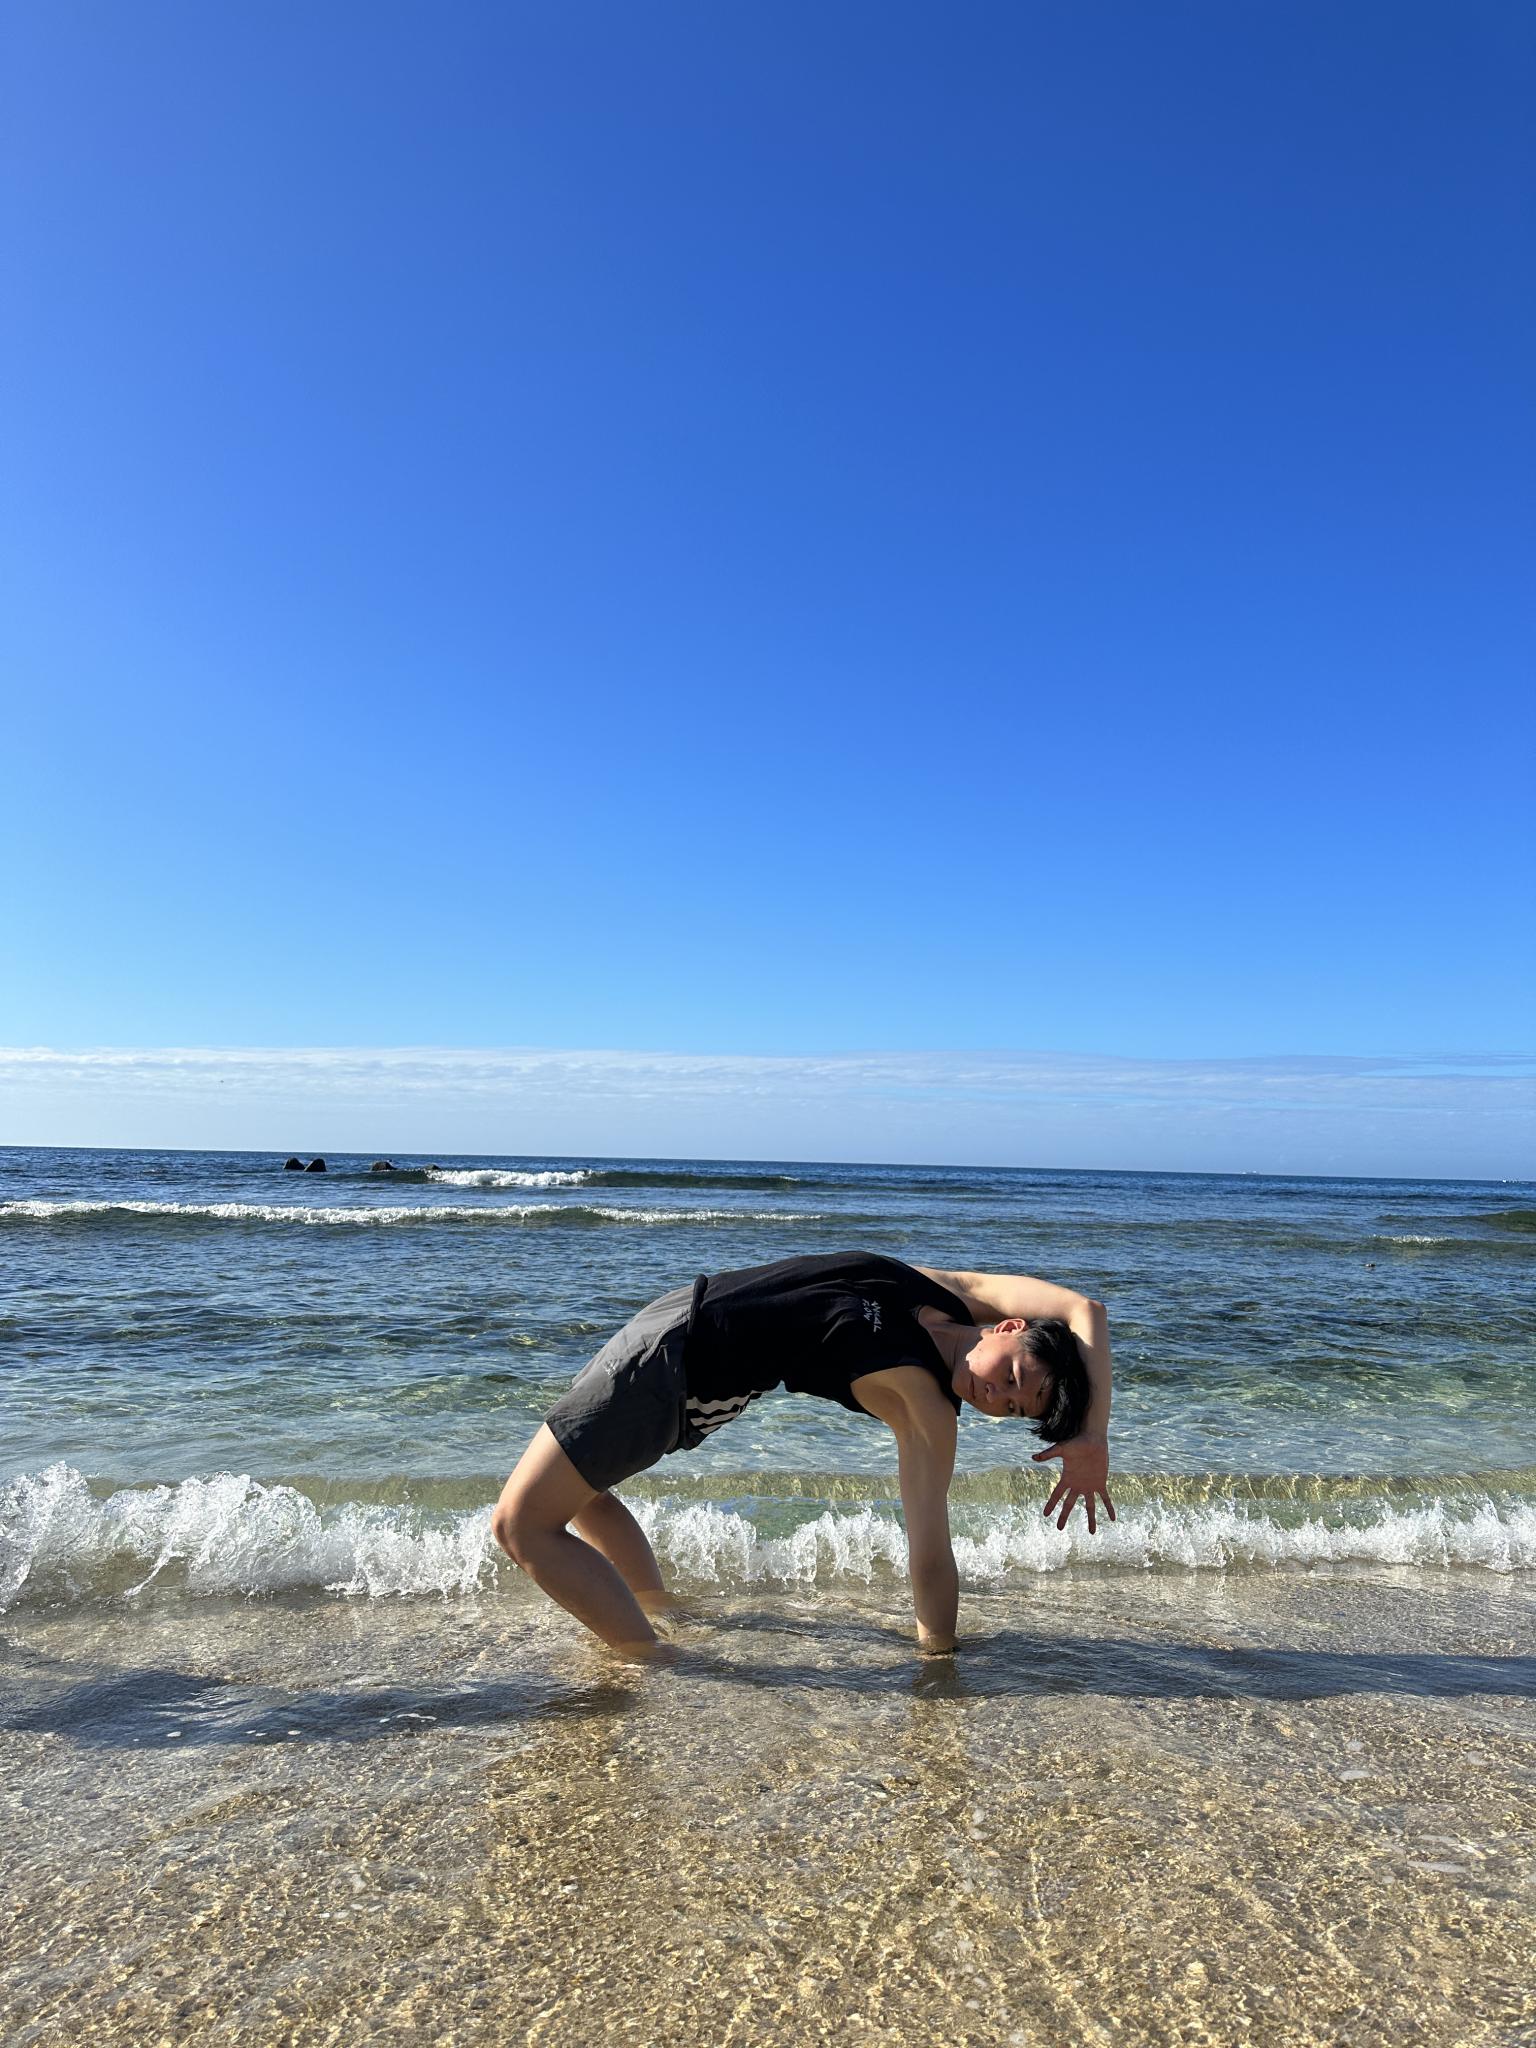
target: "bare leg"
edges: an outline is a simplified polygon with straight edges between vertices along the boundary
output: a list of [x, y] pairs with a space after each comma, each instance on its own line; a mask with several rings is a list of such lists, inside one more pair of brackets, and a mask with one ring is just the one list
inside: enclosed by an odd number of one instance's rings
[[511, 1553], [539, 1586], [612, 1648], [628, 1655], [652, 1653], [662, 1646], [639, 1603], [614, 1567], [596, 1550], [566, 1529], [526, 1531]]
[[655, 1556], [638, 1522], [621, 1500], [607, 1492], [600, 1492], [572, 1518], [571, 1527], [614, 1565], [642, 1608], [652, 1616], [677, 1611], [677, 1605], [666, 1590]]
[[504, 1488], [492, 1518], [497, 1542], [544, 1590], [612, 1648], [630, 1654], [657, 1656], [666, 1653], [629, 1586], [607, 1557], [565, 1527], [599, 1496], [580, 1476], [546, 1426], [541, 1426]]

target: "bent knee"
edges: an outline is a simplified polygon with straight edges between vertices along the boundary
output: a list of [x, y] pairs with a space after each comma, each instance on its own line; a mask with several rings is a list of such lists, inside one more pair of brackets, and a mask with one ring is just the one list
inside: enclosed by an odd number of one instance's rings
[[492, 1515], [492, 1532], [499, 1547], [521, 1568], [530, 1569], [533, 1558], [553, 1534], [559, 1533], [559, 1529], [530, 1510], [525, 1502], [499, 1502]]
[[525, 1563], [525, 1555], [532, 1530], [531, 1519], [516, 1505], [503, 1502], [497, 1505], [491, 1516], [492, 1533], [497, 1544], [513, 1561], [521, 1565]]

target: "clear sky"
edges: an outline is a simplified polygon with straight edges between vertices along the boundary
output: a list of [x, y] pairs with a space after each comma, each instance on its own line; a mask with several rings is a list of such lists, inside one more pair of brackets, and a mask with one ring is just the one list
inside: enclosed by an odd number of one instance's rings
[[0, 1044], [51, 1047], [602, 1047], [727, 1058], [948, 1051], [1172, 1061], [1479, 1056], [1533, 1045], [1532, 561], [1536, 14], [1524, 1], [961, 0], [353, 5], [20, 0], [3, 14], [0, 653], [6, 690]]

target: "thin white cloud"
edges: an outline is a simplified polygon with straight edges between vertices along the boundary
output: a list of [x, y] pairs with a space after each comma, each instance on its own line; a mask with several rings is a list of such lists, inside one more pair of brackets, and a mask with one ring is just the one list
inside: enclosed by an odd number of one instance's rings
[[32, 1048], [0, 1049], [0, 1137], [11, 1143], [447, 1152], [870, 1159], [1294, 1172], [1448, 1174], [1503, 1178], [1536, 1170], [1536, 1059], [1522, 1054], [1154, 1060], [1078, 1054], [937, 1052], [759, 1056], [520, 1048]]

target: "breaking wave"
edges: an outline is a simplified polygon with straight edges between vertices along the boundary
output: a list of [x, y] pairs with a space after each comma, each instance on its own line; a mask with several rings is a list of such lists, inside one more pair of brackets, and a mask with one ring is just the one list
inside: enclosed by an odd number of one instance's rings
[[464, 1205], [449, 1204], [324, 1206], [254, 1202], [190, 1203], [141, 1201], [105, 1202], [23, 1199], [0, 1205], [0, 1225], [27, 1222], [47, 1224], [213, 1223], [367, 1227], [454, 1224], [518, 1224], [553, 1226], [847, 1222], [853, 1219], [804, 1212], [707, 1209], [652, 1209], [557, 1203]]
[[843, 1185], [831, 1176], [701, 1169], [644, 1168], [591, 1166], [571, 1167], [443, 1166], [393, 1165], [387, 1175], [374, 1170], [332, 1165], [332, 1177], [374, 1184], [408, 1182], [470, 1188], [478, 1187], [496, 1189], [587, 1186], [601, 1188], [715, 1188], [748, 1192], [779, 1192], [807, 1186], [837, 1187]]
[[[0, 1612], [15, 1605], [142, 1599], [162, 1588], [193, 1596], [260, 1595], [304, 1590], [354, 1598], [464, 1595], [489, 1591], [515, 1575], [489, 1534], [490, 1503], [448, 1510], [353, 1499], [320, 1504], [295, 1487], [228, 1473], [97, 1495], [81, 1473], [62, 1463], [0, 1485]], [[956, 1559], [964, 1582], [981, 1589], [1066, 1568], [1217, 1572], [1330, 1566], [1474, 1567], [1505, 1574], [1536, 1569], [1536, 1500], [1485, 1494], [1404, 1502], [1384, 1497], [1311, 1503], [1303, 1508], [1229, 1498], [1162, 1502], [1150, 1497], [1089, 1537], [1080, 1522], [1063, 1534], [1032, 1505], [959, 1503], [954, 1513]], [[889, 1505], [632, 1499], [631, 1505], [664, 1565], [682, 1582], [713, 1584], [868, 1582], [883, 1574], [906, 1576], [907, 1556], [903, 1526]]]
[[426, 1171], [426, 1178], [453, 1188], [734, 1188], [743, 1194], [777, 1194], [786, 1188], [835, 1187], [836, 1180], [802, 1174], [733, 1174], [729, 1171], [696, 1171], [666, 1167], [604, 1167], [595, 1164], [582, 1167], [455, 1167], [435, 1165]]
[[459, 1169], [428, 1168], [424, 1176], [429, 1183], [462, 1188], [485, 1188], [496, 1189], [576, 1187], [587, 1184], [594, 1176], [586, 1169], [517, 1170], [493, 1168]]

